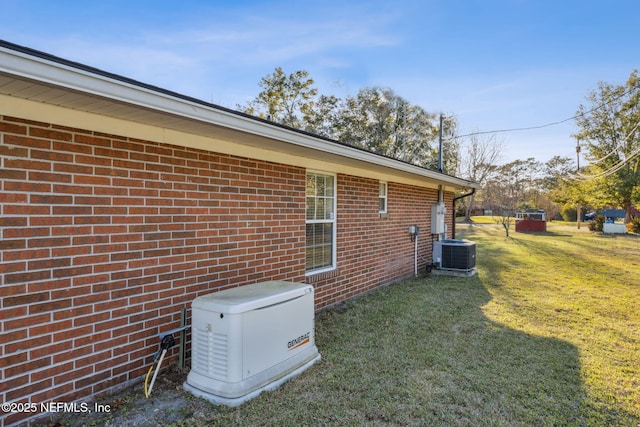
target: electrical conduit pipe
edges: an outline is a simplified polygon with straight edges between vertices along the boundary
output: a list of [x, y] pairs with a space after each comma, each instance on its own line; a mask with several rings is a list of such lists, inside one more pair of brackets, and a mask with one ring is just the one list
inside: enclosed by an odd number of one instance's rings
[[[169, 348], [173, 346], [175, 342], [173, 335], [165, 335], [161, 341], [161, 350], [158, 352], [156, 352], [153, 359], [152, 364], [145, 378], [144, 388], [145, 396], [148, 399], [151, 393], [151, 392], [159, 371], [164, 358]], [[161, 351], [161, 355], [153, 376], [150, 384], [148, 386], [148, 380], [154, 366], [154, 362]]]

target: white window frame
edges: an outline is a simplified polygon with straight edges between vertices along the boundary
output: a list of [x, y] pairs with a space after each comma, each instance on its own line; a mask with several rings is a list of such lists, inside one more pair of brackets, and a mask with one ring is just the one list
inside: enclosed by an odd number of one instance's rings
[[[336, 213], [337, 209], [337, 178], [336, 174], [314, 170], [307, 170], [305, 177], [305, 201], [308, 196], [306, 192], [306, 179], [310, 173], [317, 176], [325, 176], [333, 178], [333, 208], [329, 219], [307, 219], [306, 202], [305, 205], [305, 229], [307, 224], [316, 224], [321, 223], [332, 224], [332, 254], [331, 265], [321, 267], [316, 269], [306, 270], [306, 276], [310, 276], [321, 273], [337, 269], [337, 217]], [[305, 269], [306, 267], [306, 250], [307, 246], [305, 243]]]
[[[379, 209], [379, 213], [382, 214], [386, 214], [388, 209], [388, 183], [384, 181], [379, 181], [379, 193], [378, 197], [379, 203], [380, 205], [380, 200], [384, 200], [384, 209]], [[380, 188], [383, 184], [384, 186], [384, 194], [380, 194]]]

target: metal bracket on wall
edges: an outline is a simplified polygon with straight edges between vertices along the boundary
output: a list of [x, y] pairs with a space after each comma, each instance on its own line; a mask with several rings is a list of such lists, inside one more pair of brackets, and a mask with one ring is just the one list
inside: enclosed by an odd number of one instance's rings
[[178, 332], [180, 333], [179, 356], [179, 368], [184, 370], [185, 364], [185, 360], [186, 330], [191, 326], [186, 324], [186, 307], [183, 307], [181, 311], [181, 327], [177, 328], [164, 332], [158, 335], [159, 339], [163, 339], [166, 335], [172, 335]]

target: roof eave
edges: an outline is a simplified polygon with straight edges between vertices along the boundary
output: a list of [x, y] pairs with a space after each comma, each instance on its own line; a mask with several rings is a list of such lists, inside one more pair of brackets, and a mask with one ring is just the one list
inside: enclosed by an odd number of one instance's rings
[[317, 151], [379, 166], [421, 177], [457, 188], [480, 188], [476, 183], [427, 169], [334, 141], [273, 123], [235, 111], [126, 78], [15, 45], [0, 40], [0, 73], [12, 75], [51, 86], [110, 100], [166, 114], [254, 135]]

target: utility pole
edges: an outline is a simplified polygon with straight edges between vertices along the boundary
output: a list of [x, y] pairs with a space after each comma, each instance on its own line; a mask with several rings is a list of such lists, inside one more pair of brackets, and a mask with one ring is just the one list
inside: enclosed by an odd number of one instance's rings
[[[579, 174], [580, 166], [580, 156], [581, 148], [580, 143], [580, 139], [578, 136], [577, 141], [576, 147], [577, 161], [577, 171]], [[582, 211], [581, 206], [579, 203], [577, 206], [577, 228], [580, 229], [581, 227], [581, 221]]]
[[439, 120], [439, 149], [438, 168], [439, 172], [443, 173], [443, 126], [444, 116], [441, 112]]

